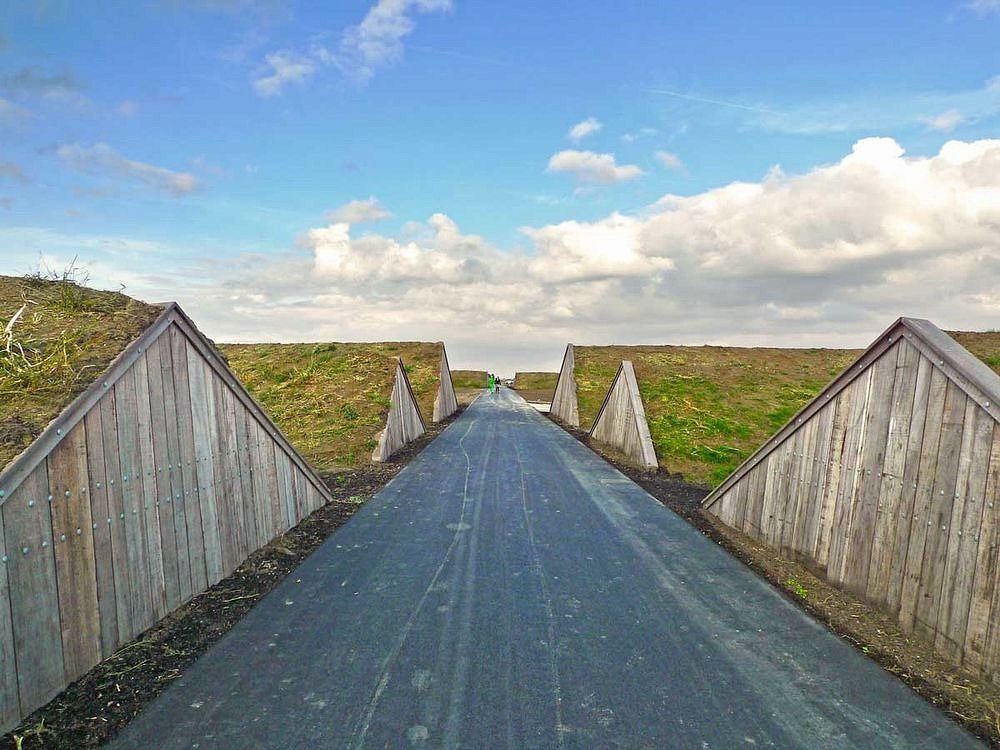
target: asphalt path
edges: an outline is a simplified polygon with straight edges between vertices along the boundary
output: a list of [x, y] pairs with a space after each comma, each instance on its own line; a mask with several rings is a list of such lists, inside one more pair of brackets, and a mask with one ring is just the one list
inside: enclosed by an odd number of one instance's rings
[[761, 579], [507, 389], [499, 395], [485, 394], [126, 728], [114, 744], [121, 748], [930, 748], [979, 747], [973, 738], [898, 681], [806, 615]]

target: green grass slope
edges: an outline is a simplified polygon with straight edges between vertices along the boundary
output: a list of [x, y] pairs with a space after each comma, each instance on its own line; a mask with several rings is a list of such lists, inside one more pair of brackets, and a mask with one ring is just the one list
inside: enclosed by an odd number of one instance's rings
[[[622, 359], [633, 361], [651, 433], [661, 468], [682, 473], [689, 480], [711, 486], [718, 484], [859, 355], [862, 350], [753, 348], [669, 346], [600, 347], [574, 346], [581, 426], [589, 430]], [[1000, 332], [958, 332], [950, 335], [1000, 374]]]
[[550, 402], [553, 395], [558, 377], [558, 372], [516, 372], [513, 387], [528, 401], [541, 402]]
[[376, 444], [376, 436], [385, 424], [397, 356], [402, 358], [422, 415], [430, 423], [439, 379], [441, 343], [385, 342], [381, 343], [225, 344], [218, 345], [234, 372], [292, 443], [315, 468], [326, 471], [348, 468], [367, 463]]

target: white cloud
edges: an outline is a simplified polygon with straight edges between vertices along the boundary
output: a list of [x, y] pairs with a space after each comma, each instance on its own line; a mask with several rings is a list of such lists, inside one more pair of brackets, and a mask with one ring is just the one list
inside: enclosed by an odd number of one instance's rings
[[991, 13], [1000, 13], [1000, 0], [971, 0], [965, 4], [965, 7], [980, 15], [987, 15]]
[[290, 84], [302, 84], [314, 74], [315, 64], [311, 59], [285, 51], [268, 54], [265, 58], [266, 72], [260, 75], [253, 83], [254, 90], [261, 97], [272, 97], [280, 94], [285, 87]]
[[[60, 257], [104, 258], [97, 266], [109, 286], [126, 280], [132, 293], [156, 300], [176, 296], [209, 335], [220, 340], [445, 339], [454, 366], [557, 367], [565, 343], [702, 343], [828, 346], [863, 346], [899, 314], [927, 317], [947, 329], [1000, 328], [1000, 140], [950, 141], [932, 156], [908, 157], [893, 139], [862, 139], [839, 161], [796, 176], [774, 169], [760, 181], [734, 183], [690, 196], [668, 195], [633, 216], [616, 212], [596, 221], [569, 221], [522, 229], [527, 248], [508, 252], [463, 231], [449, 217], [439, 213], [394, 235], [355, 234], [345, 222], [306, 230], [295, 251], [184, 261], [179, 270], [163, 267], [167, 253], [155, 265], [122, 262], [110, 240], [33, 238], [17, 228], [0, 227], [0, 244], [34, 256], [47, 247]], [[8, 272], [23, 272], [11, 266], [17, 255], [0, 257]], [[152, 269], [121, 278], [124, 267]]]
[[684, 168], [683, 162], [681, 160], [676, 154], [665, 151], [656, 151], [654, 157], [664, 168], [671, 170], [680, 170]]
[[339, 50], [335, 57], [337, 65], [354, 77], [363, 81], [369, 80], [378, 69], [398, 61], [403, 52], [403, 39], [413, 32], [414, 27], [413, 14], [450, 10], [452, 0], [378, 0], [358, 25], [348, 28], [343, 34]]
[[920, 117], [921, 121], [926, 124], [929, 129], [942, 132], [950, 132], [957, 126], [962, 123], [964, 119], [957, 109], [951, 109], [931, 117]]
[[320, 65], [333, 65], [346, 76], [361, 83], [367, 83], [378, 70], [397, 62], [404, 52], [403, 40], [415, 30], [413, 16], [417, 14], [451, 10], [451, 0], [378, 0], [368, 11], [360, 23], [347, 28], [341, 33], [339, 43], [331, 49], [321, 44], [314, 44], [305, 52], [282, 51], [267, 55], [264, 60], [270, 70], [253, 81], [254, 90], [260, 95], [266, 97], [276, 96], [290, 83], [302, 84], [312, 76]]
[[642, 127], [635, 131], [625, 133], [621, 138], [622, 141], [630, 144], [642, 139], [658, 135], [659, 131], [655, 128], [649, 127]]
[[57, 157], [66, 164], [77, 171], [98, 176], [143, 184], [151, 188], [177, 196], [185, 195], [198, 189], [199, 185], [197, 178], [193, 174], [175, 171], [126, 158], [106, 144], [99, 143], [89, 147], [76, 144], [62, 144], [56, 150]]
[[603, 128], [603, 124], [593, 116], [588, 118], [572, 126], [568, 132], [567, 137], [571, 140], [577, 143], [590, 135], [598, 132]]
[[376, 222], [392, 217], [391, 212], [386, 209], [376, 197], [372, 196], [367, 199], [350, 201], [327, 213], [327, 221], [335, 224], [339, 223], [351, 225]]
[[643, 174], [642, 169], [634, 165], [618, 165], [613, 154], [601, 154], [589, 151], [565, 150], [553, 155], [549, 160], [548, 171], [556, 173], [571, 173], [581, 182], [599, 184], [611, 184], [623, 182], [633, 179]]

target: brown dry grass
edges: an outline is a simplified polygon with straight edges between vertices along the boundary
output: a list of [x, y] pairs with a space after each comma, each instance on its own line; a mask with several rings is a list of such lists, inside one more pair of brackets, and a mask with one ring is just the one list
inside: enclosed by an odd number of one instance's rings
[[20, 316], [0, 338], [0, 470], [18, 454], [77, 396], [95, 381], [117, 355], [158, 317], [163, 309], [115, 292], [99, 291], [85, 287], [71, 270], [57, 278], [0, 276], [0, 333], [23, 307]]
[[430, 423], [439, 379], [441, 344], [418, 342], [384, 342], [380, 343], [226, 344], [218, 345], [235, 373], [293, 444], [316, 469], [328, 471], [357, 466], [368, 462], [386, 418], [397, 356], [402, 358], [422, 415]]
[[486, 371], [466, 370], [452, 370], [451, 373], [455, 389], [471, 389], [480, 390], [486, 387], [488, 375]]

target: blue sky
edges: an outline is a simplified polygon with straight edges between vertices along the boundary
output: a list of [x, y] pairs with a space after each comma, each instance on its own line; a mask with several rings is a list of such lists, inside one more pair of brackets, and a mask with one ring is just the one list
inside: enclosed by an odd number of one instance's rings
[[[895, 316], [889, 294], [852, 285], [854, 316], [836, 283], [817, 299], [819, 316], [801, 312], [801, 300], [760, 292], [749, 324], [727, 329], [718, 309], [685, 328], [679, 310], [662, 309], [663, 326], [631, 323], [649, 310], [649, 300], [629, 310], [629, 298], [663, 301], [708, 279], [713, 249], [685, 234], [704, 272], [683, 280], [678, 256], [641, 268], [624, 256], [668, 257], [650, 236], [665, 195], [707, 199], [734, 182], [763, 185], [778, 165], [793, 185], [846, 158], [863, 138], [889, 138], [906, 152], [899, 164], [938, 157], [945, 142], [984, 144], [1000, 135], [1000, 3], [792, 3], [504, 2], [453, 0], [365, 0], [318, 3], [241, 0], [50, 2], [0, 2], [0, 273], [22, 273], [42, 256], [58, 264], [77, 254], [97, 284], [125, 283], [136, 295], [171, 295], [203, 317], [210, 334], [232, 339], [456, 337], [460, 364], [495, 352], [448, 327], [448, 316], [504, 326], [488, 336], [503, 365], [538, 364], [559, 340], [679, 340], [862, 343]], [[379, 211], [351, 215], [348, 257], [331, 267], [327, 245], [342, 236], [310, 234], [338, 223], [337, 207], [372, 198]], [[1000, 326], [996, 310], [977, 287], [949, 325]], [[432, 287], [464, 300], [418, 317], [392, 300], [419, 302]], [[435, 272], [399, 272], [398, 248], [411, 248]], [[852, 205], [833, 216], [814, 217], [814, 227], [847, 227]], [[877, 265], [887, 286], [904, 265], [898, 258]], [[540, 275], [547, 260], [575, 266], [580, 273]], [[981, 263], [999, 249], [981, 238], [969, 246]], [[800, 236], [802, 231], [761, 225], [744, 232]], [[583, 302], [614, 295], [612, 317]], [[442, 239], [438, 213], [454, 223], [459, 239]], [[703, 218], [703, 208], [669, 206], [674, 225], [685, 210]], [[269, 283], [276, 274], [299, 280], [299, 290]], [[965, 176], [954, 189], [981, 191], [982, 184]], [[819, 243], [829, 248], [858, 238], [830, 236]], [[536, 293], [522, 300], [510, 289], [526, 284]], [[846, 251], [838, 260], [858, 268], [857, 255]], [[639, 222], [608, 229], [616, 215]], [[552, 318], [536, 317], [538, 305], [552, 305]], [[316, 315], [307, 325], [295, 311], [305, 307]], [[990, 222], [978, 215], [965, 238]], [[658, 289], [630, 287], [652, 277]]]

